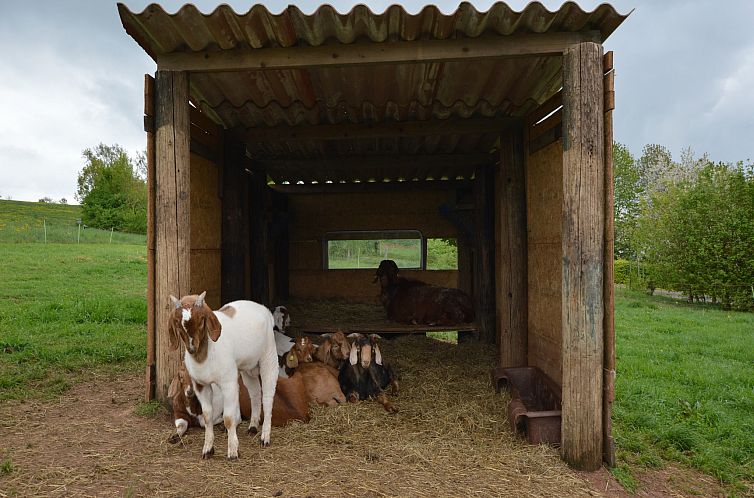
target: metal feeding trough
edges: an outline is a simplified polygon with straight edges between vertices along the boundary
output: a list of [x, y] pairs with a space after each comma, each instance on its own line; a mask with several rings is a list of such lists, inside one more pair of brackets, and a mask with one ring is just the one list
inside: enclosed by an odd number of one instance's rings
[[510, 393], [511, 399], [507, 408], [508, 421], [513, 431], [526, 434], [528, 441], [533, 444], [546, 443], [559, 446], [561, 441], [561, 392], [556, 383], [537, 367], [517, 367], [515, 368], [496, 368], [491, 371], [491, 378], [497, 394], [504, 388]]

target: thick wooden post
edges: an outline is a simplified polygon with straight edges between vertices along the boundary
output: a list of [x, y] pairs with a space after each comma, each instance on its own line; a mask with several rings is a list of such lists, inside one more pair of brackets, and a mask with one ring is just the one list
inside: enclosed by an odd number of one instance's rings
[[167, 324], [171, 307], [169, 295], [181, 296], [191, 293], [190, 282], [190, 144], [189, 93], [188, 74], [178, 71], [158, 71], [155, 80], [156, 124], [155, 205], [156, 227], [155, 301], [156, 305], [156, 382], [155, 393], [158, 400], [166, 401], [169, 384], [180, 362], [179, 351], [170, 351]]
[[249, 225], [251, 280], [251, 300], [269, 306], [269, 282], [267, 252], [267, 225], [265, 205], [266, 173], [263, 169], [255, 169], [249, 180]]
[[273, 193], [273, 211], [275, 215], [275, 221], [273, 224], [274, 233], [272, 235], [274, 243], [274, 288], [275, 286], [274, 298], [280, 302], [286, 302], [289, 298], [289, 228], [288, 199], [286, 195], [281, 193]]
[[245, 188], [246, 175], [245, 170], [245, 145], [227, 134], [224, 142], [222, 184], [222, 221], [221, 244], [221, 302], [226, 303], [245, 298], [246, 254], [248, 247], [248, 241], [246, 235]]
[[475, 291], [474, 296], [476, 320], [479, 326], [479, 340], [495, 344], [496, 338], [495, 307], [495, 280], [494, 265], [495, 253], [494, 244], [495, 240], [494, 231], [494, 169], [492, 165], [479, 168], [474, 184], [476, 245], [474, 253], [474, 285]]
[[563, 245], [562, 297], [563, 357], [562, 408], [562, 457], [575, 468], [594, 471], [601, 466], [603, 445], [602, 420], [602, 384], [604, 317], [603, 288], [605, 223], [604, 176], [603, 91], [602, 46], [588, 41], [571, 47], [564, 52], [563, 87], [563, 171], [564, 192], [562, 225]]
[[612, 406], [615, 394], [614, 388], [616, 371], [615, 358], [614, 292], [614, 195], [613, 148], [613, 123], [612, 112], [615, 106], [614, 87], [613, 52], [608, 52], [603, 59], [604, 83], [604, 107], [605, 173], [604, 177], [605, 191], [605, 238], [604, 271], [604, 358], [603, 439], [604, 443], [603, 460], [611, 467], [616, 465], [615, 443], [612, 434]]
[[155, 392], [156, 372], [155, 353], [156, 340], [155, 277], [155, 257], [156, 237], [155, 214], [155, 126], [154, 77], [145, 74], [144, 99], [144, 122], [147, 139], [146, 151], [147, 169], [147, 316], [147, 354], [146, 377], [146, 390], [145, 397], [146, 401], [154, 400]]
[[502, 137], [501, 160], [495, 179], [496, 205], [496, 217], [495, 230], [496, 234], [497, 266], [495, 270], [497, 281], [497, 319], [500, 366], [505, 367], [527, 366], [528, 362], [528, 331], [527, 274], [527, 236], [525, 172], [523, 142], [523, 130], [515, 128]]

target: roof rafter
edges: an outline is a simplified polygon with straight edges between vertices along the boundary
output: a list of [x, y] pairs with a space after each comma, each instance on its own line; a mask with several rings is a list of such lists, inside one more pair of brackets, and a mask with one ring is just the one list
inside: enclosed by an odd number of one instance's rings
[[501, 132], [522, 122], [521, 118], [513, 117], [500, 117], [496, 118], [451, 118], [440, 120], [410, 121], [404, 122], [384, 122], [369, 124], [348, 123], [269, 127], [265, 128], [251, 128], [242, 133], [247, 142], [269, 142], [307, 140], [344, 140], [362, 138], [399, 137], [456, 134], [469, 134]]
[[254, 167], [259, 167], [268, 171], [287, 170], [312, 170], [319, 171], [333, 169], [354, 168], [358, 169], [371, 168], [381, 168], [387, 171], [400, 170], [406, 167], [421, 167], [427, 165], [437, 168], [454, 168], [459, 167], [470, 168], [492, 164], [498, 160], [497, 156], [490, 154], [474, 153], [472, 154], [428, 154], [370, 155], [342, 156], [332, 159], [259, 159], [253, 161]]
[[517, 34], [507, 36], [371, 43], [361, 43], [313, 46], [299, 46], [283, 48], [242, 48], [226, 50], [203, 50], [195, 52], [174, 52], [155, 56], [159, 70], [178, 70], [196, 72], [208, 72], [276, 69], [297, 69], [323, 67], [338, 67], [359, 65], [398, 64], [456, 61], [471, 61], [480, 59], [533, 56], [559, 56], [569, 46], [586, 41], [602, 42], [599, 31], [559, 32], [531, 34]]

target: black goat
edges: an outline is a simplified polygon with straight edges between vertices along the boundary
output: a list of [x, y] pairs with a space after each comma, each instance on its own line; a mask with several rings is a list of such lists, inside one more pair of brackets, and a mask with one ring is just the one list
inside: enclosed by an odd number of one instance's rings
[[344, 362], [339, 373], [339, 380], [341, 389], [349, 401], [354, 403], [369, 398], [373, 398], [384, 407], [387, 412], [396, 413], [399, 409], [388, 400], [384, 390], [390, 385], [392, 394], [397, 394], [398, 386], [395, 374], [391, 366], [383, 361], [377, 342], [380, 337], [376, 334], [371, 334], [368, 338], [365, 334], [354, 333], [347, 336], [353, 340], [348, 362]]

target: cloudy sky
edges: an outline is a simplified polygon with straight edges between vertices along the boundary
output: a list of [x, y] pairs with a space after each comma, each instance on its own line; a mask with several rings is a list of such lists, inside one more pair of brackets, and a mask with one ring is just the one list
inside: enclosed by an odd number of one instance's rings
[[[81, 150], [99, 143], [119, 144], [134, 153], [146, 147], [142, 128], [143, 74], [155, 72], [155, 64], [122, 29], [114, 1], [30, 0], [3, 3], [0, 19], [0, 103], [0, 197], [34, 201], [43, 196], [73, 200], [77, 174], [83, 165]], [[611, 3], [622, 13], [636, 10], [606, 42], [606, 49], [615, 51], [617, 108], [614, 115], [616, 140], [626, 144], [636, 156], [647, 142], [663, 144], [678, 158], [682, 149], [689, 146], [698, 154], [708, 152], [713, 160], [734, 161], [754, 158], [754, 33], [754, 3], [750, 0], [615, 0]], [[140, 11], [150, 2], [143, 0], [125, 0], [131, 11]], [[228, 1], [238, 13], [247, 11], [252, 2]], [[458, 3], [443, 0], [436, 3], [446, 14], [454, 10]], [[279, 13], [290, 1], [267, 2], [269, 10]], [[193, 2], [206, 13], [219, 3], [201, 0]], [[391, 2], [366, 1], [373, 11], [383, 11]], [[165, 0], [160, 3], [170, 12], [176, 11], [183, 2]], [[332, 3], [341, 13], [349, 10], [353, 2], [339, 0]], [[312, 12], [319, 3], [306, 0], [297, 4], [305, 12]], [[424, 3], [412, 0], [403, 3], [408, 11], [417, 12]], [[600, 2], [583, 0], [578, 3], [586, 10], [594, 9]], [[473, 1], [478, 10], [486, 10], [492, 1]], [[526, 1], [514, 0], [507, 2], [517, 10], [524, 8]], [[545, 0], [544, 4], [551, 10], [557, 9], [562, 2]]]

